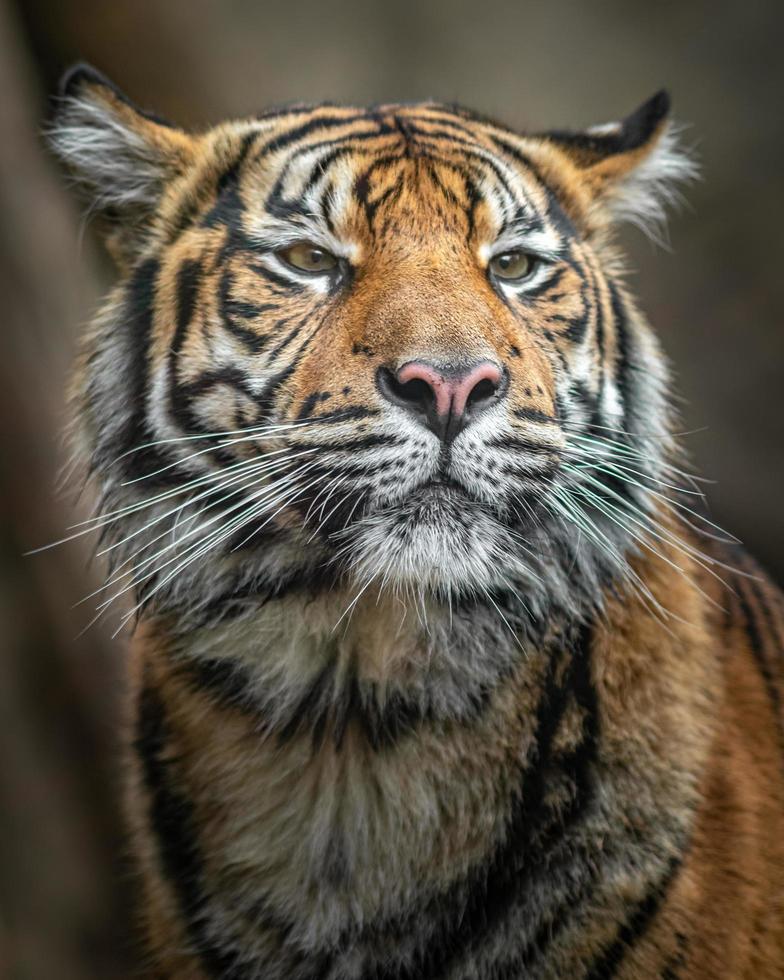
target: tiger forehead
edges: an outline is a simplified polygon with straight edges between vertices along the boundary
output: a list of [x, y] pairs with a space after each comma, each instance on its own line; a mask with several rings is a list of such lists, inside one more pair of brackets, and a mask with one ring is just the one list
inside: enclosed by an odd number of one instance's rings
[[363, 109], [332, 107], [297, 110], [262, 120], [262, 131], [250, 135], [243, 163], [246, 189], [269, 221], [292, 221], [301, 225], [314, 218], [324, 221], [332, 231], [360, 211], [366, 227], [376, 232], [385, 215], [406, 215], [444, 227], [460, 228], [470, 236], [474, 231], [490, 238], [516, 223], [538, 231], [548, 206], [546, 191], [526, 169], [527, 159], [512, 133], [438, 105], [428, 103], [411, 106], [391, 105]]
[[323, 139], [332, 129], [337, 137], [340, 126], [362, 125], [380, 135], [396, 134], [413, 151], [422, 149], [422, 143], [430, 139], [454, 141], [463, 139], [493, 147], [493, 137], [512, 138], [516, 135], [505, 127], [458, 107], [435, 103], [389, 103], [363, 107], [326, 104], [311, 106], [295, 106], [267, 111], [257, 117], [265, 132], [275, 134], [276, 143], [282, 140], [288, 143], [310, 136]]

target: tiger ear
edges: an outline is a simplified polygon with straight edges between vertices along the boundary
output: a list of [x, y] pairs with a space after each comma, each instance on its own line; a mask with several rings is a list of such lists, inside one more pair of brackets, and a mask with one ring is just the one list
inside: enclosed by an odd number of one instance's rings
[[69, 169], [94, 210], [106, 219], [110, 249], [119, 259], [138, 249], [160, 202], [165, 186], [185, 170], [193, 160], [194, 140], [185, 132], [138, 108], [105, 77], [90, 65], [78, 64], [70, 69], [62, 79], [53, 120], [47, 132], [50, 144]]
[[540, 138], [555, 146], [568, 157], [579, 172], [592, 198], [605, 208], [615, 221], [627, 221], [640, 227], [654, 238], [658, 238], [665, 219], [666, 208], [679, 200], [677, 184], [697, 177], [698, 170], [693, 158], [678, 145], [678, 131], [670, 118], [670, 97], [663, 89], [621, 121], [594, 126], [582, 131], [554, 131], [542, 134]]

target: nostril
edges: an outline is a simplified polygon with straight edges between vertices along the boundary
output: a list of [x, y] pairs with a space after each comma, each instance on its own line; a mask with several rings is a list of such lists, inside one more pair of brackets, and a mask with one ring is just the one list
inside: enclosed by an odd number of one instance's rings
[[408, 407], [426, 413], [434, 407], [436, 398], [434, 391], [427, 381], [420, 378], [413, 378], [407, 381], [400, 381], [392, 371], [386, 368], [381, 368], [378, 372], [377, 380], [380, 391], [388, 400], [403, 407]]
[[452, 403], [453, 409], [456, 413], [465, 417], [466, 421], [498, 401], [504, 388], [505, 372], [497, 365], [489, 361], [475, 365], [472, 369], [465, 373], [456, 386]]
[[484, 378], [478, 382], [469, 394], [466, 403], [466, 409], [480, 408], [496, 397], [500, 383], [489, 378]]
[[404, 383], [395, 380], [394, 383], [398, 396], [402, 399], [413, 404], [424, 407], [428, 407], [434, 400], [434, 394], [430, 386], [424, 381], [420, 379], [414, 379]]

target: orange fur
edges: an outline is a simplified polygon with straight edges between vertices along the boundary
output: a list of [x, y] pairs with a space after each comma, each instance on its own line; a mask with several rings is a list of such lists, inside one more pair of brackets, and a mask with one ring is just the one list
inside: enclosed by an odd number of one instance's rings
[[[141, 907], [152, 975], [171, 980], [501, 978], [782, 980], [784, 968], [784, 744], [781, 596], [739, 551], [705, 543], [683, 498], [663, 357], [620, 277], [614, 220], [656, 221], [667, 180], [688, 175], [689, 163], [674, 148], [662, 95], [621, 123], [579, 134], [517, 135], [491, 122], [442, 105], [295, 108], [189, 136], [133, 109], [108, 83], [83, 69], [70, 79], [56, 144], [104, 209], [122, 278], [86, 339], [76, 386], [84, 446], [100, 479], [107, 524], [120, 556], [114, 587], [129, 581], [141, 619], [133, 641], [134, 708], [128, 803], [141, 873]], [[396, 382], [400, 366], [423, 363], [448, 373], [488, 361], [502, 378], [451, 442], [415, 400], [431, 396]], [[285, 258], [292, 243], [311, 244], [336, 260], [329, 276], [311, 276]], [[501, 248], [529, 253], [532, 279], [506, 283], [492, 266]], [[188, 510], [204, 487], [220, 489], [217, 526], [208, 508]], [[236, 474], [252, 474], [237, 521]]]

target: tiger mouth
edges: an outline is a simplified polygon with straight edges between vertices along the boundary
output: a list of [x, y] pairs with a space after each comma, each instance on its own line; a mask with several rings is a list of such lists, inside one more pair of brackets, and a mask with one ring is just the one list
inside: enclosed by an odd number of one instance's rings
[[[477, 496], [460, 479], [441, 473], [424, 479], [404, 495], [396, 499], [382, 501], [361, 511], [357, 507], [352, 514], [352, 519], [337, 530], [348, 531], [352, 525], [375, 520], [389, 521], [394, 528], [406, 527], [411, 533], [429, 527], [448, 534], [450, 530], [458, 534], [472, 518], [481, 514], [495, 524], [507, 525], [510, 519], [503, 501], [494, 502]], [[532, 514], [541, 507], [541, 494], [526, 494], [527, 509]]]
[[460, 497], [470, 500], [474, 499], [468, 490], [460, 481], [448, 476], [437, 476], [424, 481], [410, 493], [408, 497], [419, 498], [431, 497], [435, 499], [441, 498]]
[[436, 477], [425, 480], [402, 498], [379, 508], [377, 515], [391, 517], [396, 524], [407, 525], [411, 530], [426, 526], [437, 527], [446, 532], [455, 522], [462, 523], [466, 516], [478, 508], [485, 509], [484, 505], [460, 481], [447, 477]]
[[437, 521], [447, 523], [450, 516], [458, 512], [469, 512], [475, 508], [483, 506], [482, 501], [476, 498], [466, 486], [457, 479], [443, 475], [425, 479], [411, 490], [403, 497], [380, 507], [379, 512], [395, 515], [405, 515], [407, 522], [412, 525]]

